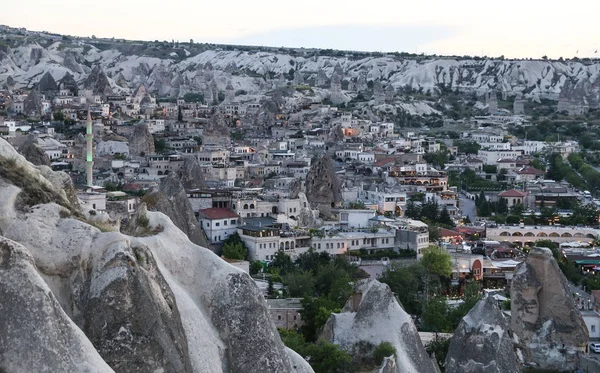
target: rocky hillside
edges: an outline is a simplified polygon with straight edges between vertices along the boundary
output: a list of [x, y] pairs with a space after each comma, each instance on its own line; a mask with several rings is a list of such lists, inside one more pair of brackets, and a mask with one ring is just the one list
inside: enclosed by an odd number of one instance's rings
[[102, 214], [89, 215], [73, 201], [72, 185], [65, 184], [64, 174], [50, 171], [46, 166], [34, 166], [0, 138], [0, 318], [0, 372], [216, 372], [313, 372], [309, 365], [296, 354], [285, 348], [273, 323], [261, 292], [249, 276], [228, 264], [206, 249], [196, 245], [163, 214], [140, 209], [135, 218], [139, 227], [130, 235], [124, 234]]
[[[482, 93], [491, 89], [512, 94], [522, 93], [527, 97], [558, 99], [566, 84], [565, 92], [576, 97], [592, 95], [590, 102], [597, 102], [599, 86], [600, 62], [485, 59], [460, 59], [394, 54], [386, 55], [307, 50], [217, 46], [201, 44], [158, 42], [135, 42], [61, 38], [47, 36], [25, 37], [4, 32], [5, 40], [0, 46], [0, 86], [13, 83], [18, 87], [32, 87], [49, 71], [57, 82], [69, 72], [81, 86], [98, 88], [102, 93], [127, 91], [144, 84], [149, 91], [164, 96], [179, 96], [189, 92], [202, 92], [206, 98], [216, 98], [219, 92], [230, 92], [231, 96], [256, 93], [289, 83], [297, 85], [309, 83], [317, 90], [357, 92], [374, 88], [382, 97], [401, 89], [407, 89], [436, 92], [441, 88]], [[336, 93], [338, 100], [343, 100], [342, 94]]]

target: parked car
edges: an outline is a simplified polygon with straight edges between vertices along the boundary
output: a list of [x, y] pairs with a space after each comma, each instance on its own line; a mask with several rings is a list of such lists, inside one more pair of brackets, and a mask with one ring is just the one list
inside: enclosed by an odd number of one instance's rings
[[597, 353], [600, 353], [600, 343], [590, 343], [590, 351]]

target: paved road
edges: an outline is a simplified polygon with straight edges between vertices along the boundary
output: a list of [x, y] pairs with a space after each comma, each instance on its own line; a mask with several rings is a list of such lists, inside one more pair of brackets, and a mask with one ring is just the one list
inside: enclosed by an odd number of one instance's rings
[[475, 202], [472, 200], [461, 194], [460, 193], [459, 199], [461, 214], [464, 216], [468, 216], [471, 221], [471, 222], [475, 222], [476, 216], [476, 211]]
[[591, 309], [593, 303], [592, 301], [592, 297], [589, 293], [585, 292], [580, 288], [570, 283], [569, 284], [569, 289], [571, 293], [572, 294], [576, 294], [575, 296], [575, 300], [577, 304], [579, 309]]

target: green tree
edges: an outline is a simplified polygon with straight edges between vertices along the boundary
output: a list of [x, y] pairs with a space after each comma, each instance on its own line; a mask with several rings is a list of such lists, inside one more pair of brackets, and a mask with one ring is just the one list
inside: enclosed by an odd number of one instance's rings
[[289, 295], [292, 297], [299, 297], [313, 296], [315, 289], [315, 279], [312, 273], [308, 271], [296, 271], [284, 276], [284, 282], [288, 288]]
[[154, 141], [155, 151], [157, 154], [162, 154], [166, 153], [169, 149], [169, 147], [167, 145], [165, 140], [161, 138], [158, 138], [154, 137]]
[[452, 326], [448, 317], [449, 310], [445, 297], [433, 297], [426, 302], [422, 316], [423, 323], [422, 330], [430, 332], [453, 332]]
[[471, 154], [477, 154], [480, 148], [481, 148], [480, 144], [475, 141], [465, 140], [455, 140], [453, 144], [458, 147], [458, 152], [460, 153]]
[[53, 119], [54, 121], [58, 121], [63, 122], [65, 120], [64, 115], [62, 111], [57, 111], [53, 113]]
[[274, 281], [272, 276], [270, 276], [268, 277], [268, 281], [267, 294], [268, 298], [276, 298], [277, 296], [277, 292], [274, 287]]
[[300, 312], [303, 322], [303, 324], [300, 329], [307, 341], [315, 342], [320, 331], [332, 312], [340, 312], [341, 310], [337, 305], [337, 304], [326, 297], [315, 298], [311, 297], [306, 297], [301, 300], [302, 308]]
[[423, 256], [421, 261], [426, 270], [431, 274], [437, 275], [437, 276], [449, 278], [452, 273], [452, 262], [451, 255], [445, 250], [439, 247], [433, 246], [429, 246], [422, 251]]
[[310, 364], [316, 373], [335, 373], [349, 371], [352, 369], [352, 360], [349, 354], [336, 345], [325, 341], [320, 341], [319, 343], [311, 345], [307, 348], [307, 356]]
[[223, 243], [223, 256], [226, 258], [236, 260], [243, 260], [247, 257], [248, 251], [246, 247], [241, 243]]
[[181, 106], [178, 106], [178, 121], [181, 122], [183, 121], [183, 117], [182, 110]]
[[421, 215], [421, 211], [420, 206], [417, 205], [414, 201], [410, 200], [409, 200], [406, 205], [405, 216], [410, 219], [414, 219], [416, 220], [420, 219]]
[[[393, 264], [379, 277], [379, 281], [387, 284], [403, 306], [407, 313], [415, 315], [420, 315], [422, 311], [422, 304], [417, 295], [423, 291], [426, 283], [430, 279], [422, 261], [408, 266], [404, 266], [397, 264]], [[436, 287], [432, 285], [431, 288]]]
[[450, 342], [450, 338], [435, 338], [435, 339], [426, 344], [425, 348], [427, 352], [431, 355], [435, 355], [436, 360], [443, 371], [447, 354], [449, 348]]
[[285, 254], [285, 252], [279, 249], [275, 254], [273, 260], [270, 264], [270, 267], [278, 269], [280, 275], [285, 275], [294, 270], [294, 266], [289, 255]]
[[377, 365], [381, 365], [383, 362], [384, 358], [396, 355], [396, 351], [392, 344], [389, 342], [385, 341], [383, 342], [382, 342], [374, 349], [373, 354], [375, 361]]
[[447, 226], [454, 227], [454, 223], [445, 205], [440, 213], [438, 220], [439, 223]]
[[263, 264], [259, 261], [252, 261], [249, 268], [251, 276], [259, 273], [262, 272], [263, 268]]

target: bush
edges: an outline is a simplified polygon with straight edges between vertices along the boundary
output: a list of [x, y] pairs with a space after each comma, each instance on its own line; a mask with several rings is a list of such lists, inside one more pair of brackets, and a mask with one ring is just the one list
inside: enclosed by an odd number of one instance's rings
[[374, 349], [373, 354], [375, 360], [377, 364], [377, 365], [381, 365], [385, 357], [388, 357], [396, 354], [396, 350], [395, 349], [392, 345], [391, 343], [386, 341], [381, 343]]
[[136, 221], [137, 225], [143, 228], [148, 228], [150, 223], [148, 218], [144, 215], [140, 215], [137, 219]]

